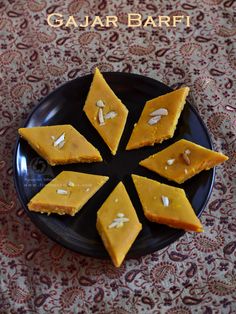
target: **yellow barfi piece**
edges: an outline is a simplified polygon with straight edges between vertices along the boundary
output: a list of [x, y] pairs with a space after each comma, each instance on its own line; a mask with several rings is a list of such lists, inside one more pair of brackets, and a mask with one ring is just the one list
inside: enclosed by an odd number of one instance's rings
[[207, 170], [227, 160], [229, 158], [223, 154], [205, 148], [187, 140], [182, 139], [169, 146], [165, 149], [141, 161], [140, 164], [150, 170], [155, 172], [164, 177], [168, 179], [176, 182], [180, 184], [184, 182], [190, 178], [204, 170]]
[[123, 184], [120, 182], [106, 200], [98, 211], [97, 214], [97, 221], [96, 225], [97, 229], [108, 252], [115, 266], [118, 267], [120, 266], [124, 259], [131, 246], [142, 228], [134, 208]]
[[133, 180], [141, 202], [146, 218], [153, 222], [167, 225], [174, 228], [183, 229], [189, 231], [202, 232], [203, 230], [202, 224], [196, 215], [190, 203], [187, 198], [184, 190], [179, 188], [174, 187], [143, 177], [136, 175], [132, 175]]
[[184, 107], [185, 102], [189, 91], [189, 87], [184, 87], [177, 90], [147, 101], [145, 105], [141, 115], [138, 121], [134, 126], [134, 128], [126, 148], [128, 150], [136, 149], [145, 146], [151, 146], [157, 143], [161, 143], [165, 140], [173, 137], [180, 115]]
[[86, 115], [93, 126], [98, 132], [111, 151], [112, 154], [115, 155], [123, 132], [128, 114], [128, 110], [118, 97], [115, 94], [105, 80], [103, 76], [100, 72], [98, 68], [96, 68], [91, 86], [83, 109]]
[[108, 177], [77, 172], [69, 171], [63, 171], [46, 185], [42, 189], [42, 190], [33, 197], [28, 204], [28, 207], [30, 211], [45, 213], [49, 214], [54, 213], [62, 215], [67, 214], [73, 216], [80, 210], [83, 206], [104, 184], [108, 179]]
[[86, 140], [84, 136], [79, 133], [75, 128], [70, 125], [57, 125], [53, 126], [46, 126], [26, 128], [20, 128], [18, 131], [21, 137], [25, 139], [34, 150], [52, 166], [60, 164], [65, 164], [81, 162], [95, 162], [102, 161], [102, 158], [98, 150], [90, 143]]

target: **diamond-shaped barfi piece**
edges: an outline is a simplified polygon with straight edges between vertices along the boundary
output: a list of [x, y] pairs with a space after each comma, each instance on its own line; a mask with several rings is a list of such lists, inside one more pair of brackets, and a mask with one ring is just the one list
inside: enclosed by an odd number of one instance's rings
[[157, 143], [161, 143], [165, 140], [173, 137], [180, 115], [184, 107], [185, 102], [189, 91], [189, 87], [184, 87], [177, 90], [147, 101], [145, 105], [141, 115], [138, 121], [134, 126], [134, 128], [126, 148], [128, 150], [136, 149], [145, 146], [151, 146]]
[[77, 130], [70, 125], [56, 125], [54, 126], [46, 126], [26, 128], [20, 128], [18, 131], [21, 137], [25, 139], [36, 152], [48, 162], [52, 166], [60, 164], [66, 164], [80, 162], [95, 162], [102, 161], [102, 158], [98, 150], [90, 143], [86, 140], [84, 136], [80, 134]]
[[131, 246], [142, 228], [142, 226], [139, 221], [137, 215], [129, 197], [123, 184], [120, 182], [106, 200], [101, 207], [97, 213], [97, 222], [96, 226], [99, 233], [103, 241], [104, 245], [108, 252], [115, 266], [118, 267], [120, 266], [124, 259]]
[[115, 155], [123, 132], [128, 114], [128, 110], [118, 97], [115, 94], [109, 86], [100, 72], [96, 67], [91, 86], [85, 103], [84, 110], [89, 120], [93, 126], [98, 132], [110, 149], [113, 155]]
[[197, 217], [190, 203], [187, 198], [184, 190], [179, 188], [174, 187], [143, 177], [136, 175], [132, 175], [133, 180], [141, 202], [146, 218], [153, 222], [167, 225], [174, 228], [183, 229], [189, 231], [202, 232], [203, 228], [201, 222]]
[[49, 214], [54, 213], [62, 215], [67, 214], [73, 216], [80, 210], [83, 206], [104, 184], [108, 179], [108, 177], [77, 172], [69, 171], [63, 171], [51, 181], [46, 185], [42, 189], [42, 190], [33, 197], [28, 204], [29, 210], [36, 212], [45, 213]]
[[181, 139], [163, 150], [155, 154], [140, 162], [140, 166], [141, 165], [149, 169], [170, 180], [174, 181], [178, 183], [182, 183], [197, 174], [203, 170], [208, 170], [213, 167], [227, 160], [229, 158], [222, 154], [205, 148], [187, 140]]

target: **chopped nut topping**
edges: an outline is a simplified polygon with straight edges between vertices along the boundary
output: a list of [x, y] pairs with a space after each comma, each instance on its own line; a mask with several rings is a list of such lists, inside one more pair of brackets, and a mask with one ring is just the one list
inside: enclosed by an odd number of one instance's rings
[[182, 155], [182, 156], [184, 160], [187, 165], [190, 165], [190, 160], [187, 154], [184, 152]]
[[66, 141], [63, 141], [61, 142], [56, 146], [60, 149], [64, 146], [65, 142]]
[[185, 149], [185, 154], [189, 155], [190, 153], [191, 155], [191, 152], [188, 148], [186, 151]]
[[124, 226], [122, 225], [124, 225], [122, 221], [121, 221], [116, 224], [116, 228], [120, 228]]
[[[119, 218], [115, 218], [114, 221], [118, 222], [122, 221], [123, 222], [127, 222], [130, 220], [128, 218], [124, 217], [117, 217]], [[117, 216], [118, 216], [118, 215], [117, 214]]]
[[125, 217], [123, 213], [118, 213], [117, 216], [108, 227], [109, 229], [114, 228], [119, 228], [123, 226], [125, 222], [127, 222], [130, 220], [126, 217]]
[[119, 213], [118, 212], [117, 217], [121, 218], [125, 216], [124, 215], [123, 213]]
[[161, 117], [162, 116], [155, 116], [151, 118], [148, 122], [149, 125], [154, 125], [158, 123], [160, 121]]
[[55, 136], [51, 136], [51, 138], [54, 142], [55, 139]]
[[96, 106], [100, 108], [104, 108], [105, 106], [104, 102], [102, 100], [98, 100], [96, 104]]
[[167, 170], [168, 168], [166, 165], [164, 169]]
[[108, 227], [109, 229], [113, 228], [117, 226], [117, 222], [112, 222]]
[[61, 189], [57, 189], [56, 193], [57, 191], [57, 194], [63, 195], [67, 195], [68, 193], [68, 191], [66, 190]]
[[54, 147], [62, 148], [64, 146], [65, 142], [65, 133], [63, 133], [60, 137], [55, 140], [53, 146], [54, 144]]
[[171, 159], [167, 160], [167, 162], [168, 165], [173, 165], [173, 164], [175, 161], [175, 159]]
[[119, 201], [117, 197], [114, 201], [117, 203]]
[[112, 119], [116, 117], [117, 115], [118, 114], [114, 111], [111, 111], [107, 113], [104, 118], [107, 120], [108, 119]]
[[70, 187], [74, 187], [75, 185], [72, 181], [68, 181], [67, 185]]
[[186, 175], [188, 172], [188, 171], [185, 167], [184, 171]]
[[103, 110], [102, 108], [99, 108], [98, 115], [99, 124], [102, 125], [106, 124], [105, 123], [104, 119]]
[[90, 188], [88, 188], [84, 191], [89, 192], [90, 190]]
[[154, 111], [151, 113], [150, 112], [150, 116], [164, 116], [168, 115], [168, 110], [164, 108], [159, 108], [161, 109], [158, 109]]
[[159, 122], [163, 115], [164, 116], [168, 115], [168, 110], [164, 108], [160, 108], [150, 113], [149, 115], [153, 117], [154, 118], [151, 118], [148, 122], [149, 125], [153, 125], [158, 123], [156, 122]]
[[164, 207], [168, 207], [169, 205], [169, 201], [168, 197], [165, 196], [161, 196]]

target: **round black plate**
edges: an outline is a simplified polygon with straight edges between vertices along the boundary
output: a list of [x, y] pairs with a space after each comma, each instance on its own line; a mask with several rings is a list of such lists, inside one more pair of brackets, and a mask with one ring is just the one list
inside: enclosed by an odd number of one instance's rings
[[[153, 79], [134, 74], [120, 73], [104, 73], [104, 77], [114, 91], [127, 107], [129, 111], [127, 123], [116, 156], [112, 156], [108, 148], [89, 122], [82, 109], [92, 80], [92, 75], [78, 78], [63, 85], [50, 94], [36, 106], [27, 121], [25, 127], [62, 124], [71, 124], [89, 140], [101, 153], [104, 159], [103, 163], [81, 164], [75, 164], [50, 167], [23, 139], [18, 139], [14, 159], [14, 175], [17, 192], [25, 210], [35, 224], [49, 237], [65, 247], [86, 255], [104, 258], [108, 255], [96, 230], [96, 212], [120, 180], [124, 183], [142, 224], [143, 228], [129, 252], [127, 257], [136, 257], [153, 252], [168, 245], [184, 234], [184, 231], [171, 228], [150, 222], [145, 218], [133, 183], [130, 174], [134, 173], [154, 179], [175, 186], [177, 185], [138, 165], [139, 161], [168, 146], [179, 139], [184, 138], [211, 149], [212, 147], [209, 135], [200, 117], [194, 107], [187, 103], [181, 115], [176, 132], [173, 138], [153, 147], [146, 147], [138, 150], [126, 151], [125, 148], [132, 131], [133, 125], [138, 119], [146, 101], [153, 98], [171, 91], [169, 87]], [[30, 212], [27, 208], [28, 201], [48, 182], [63, 170], [71, 170], [109, 176], [109, 180], [87, 203], [75, 217], [53, 215], [47, 215]], [[214, 170], [203, 172], [181, 185], [197, 214], [199, 216], [204, 208], [210, 195], [214, 177]]]

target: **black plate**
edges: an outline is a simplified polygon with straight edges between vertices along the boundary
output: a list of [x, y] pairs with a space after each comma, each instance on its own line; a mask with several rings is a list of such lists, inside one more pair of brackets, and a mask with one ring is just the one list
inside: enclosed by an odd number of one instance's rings
[[[166, 147], [179, 139], [184, 138], [211, 149], [212, 147], [208, 132], [197, 112], [191, 104], [187, 103], [181, 115], [174, 138], [153, 147], [147, 147], [137, 150], [125, 151], [125, 147], [131, 133], [134, 124], [138, 119], [146, 101], [153, 98], [171, 91], [169, 87], [153, 79], [133, 74], [119, 73], [104, 73], [105, 78], [114, 91], [127, 107], [129, 111], [128, 121], [116, 156], [112, 156], [108, 148], [89, 122], [82, 110], [92, 79], [92, 75], [78, 78], [63, 85], [50, 94], [36, 106], [27, 121], [25, 127], [62, 124], [71, 124], [83, 134], [101, 153], [104, 159], [102, 163], [68, 165], [51, 167], [22, 139], [18, 139], [14, 159], [14, 173], [16, 189], [25, 210], [35, 224], [49, 237], [64, 246], [80, 253], [91, 256], [104, 258], [108, 255], [96, 230], [95, 224], [96, 220], [96, 212], [118, 182], [122, 180], [126, 187], [143, 227], [137, 239], [128, 253], [128, 257], [136, 257], [153, 252], [168, 245], [184, 234], [184, 231], [153, 223], [145, 219], [137, 194], [130, 176], [131, 172], [141, 175], [172, 185], [178, 186], [138, 165], [139, 161]], [[96, 193], [75, 217], [39, 214], [31, 212], [27, 208], [27, 203], [41, 188], [62, 170], [71, 170], [110, 176], [110, 180]], [[214, 178], [214, 170], [203, 172], [181, 185], [197, 214], [199, 216], [204, 208], [210, 195]]]

